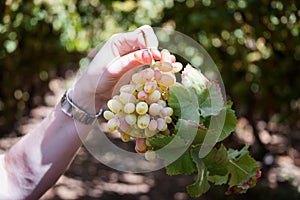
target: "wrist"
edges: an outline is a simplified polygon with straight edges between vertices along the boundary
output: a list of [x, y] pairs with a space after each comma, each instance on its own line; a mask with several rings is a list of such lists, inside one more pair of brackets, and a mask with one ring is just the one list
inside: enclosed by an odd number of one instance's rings
[[101, 98], [101, 96], [95, 93], [89, 92], [85, 90], [85, 91], [80, 90], [75, 87], [73, 87], [68, 90], [69, 97], [76, 106], [83, 110], [87, 113], [93, 115], [97, 114], [105, 102], [105, 100]]

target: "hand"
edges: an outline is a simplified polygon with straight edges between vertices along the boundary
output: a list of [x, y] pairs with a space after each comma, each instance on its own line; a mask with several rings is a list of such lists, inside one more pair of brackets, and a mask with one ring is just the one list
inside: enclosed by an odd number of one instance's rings
[[[153, 54], [159, 55], [159, 51], [157, 50], [158, 42], [153, 30], [150, 26], [143, 26], [132, 32], [117, 34], [111, 37], [98, 52], [86, 70], [75, 84], [71, 96], [73, 100], [77, 105], [91, 114], [96, 112], [107, 100], [111, 98], [112, 92], [114, 87], [121, 77], [127, 72], [142, 65], [151, 63]], [[149, 48], [151, 49], [151, 53], [149, 52]]]

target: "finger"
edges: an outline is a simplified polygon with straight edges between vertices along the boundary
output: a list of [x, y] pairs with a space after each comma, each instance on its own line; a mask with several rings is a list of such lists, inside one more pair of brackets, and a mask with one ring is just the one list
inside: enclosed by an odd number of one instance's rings
[[134, 52], [130, 53], [118, 58], [111, 63], [107, 68], [107, 70], [111, 77], [117, 78], [120, 77], [130, 70], [146, 64], [150, 64], [152, 60], [151, 54], [150, 54], [148, 50], [141, 50]]
[[152, 28], [152, 27], [148, 25], [143, 25], [145, 26], [142, 26], [137, 29], [136, 28], [136, 32], [141, 32], [144, 41], [139, 44], [141, 44], [140, 48], [157, 48], [158, 46], [158, 41], [153, 29]]
[[115, 55], [117, 56], [118, 55], [122, 56], [124, 55], [140, 49], [146, 49], [149, 47], [153, 48], [157, 48], [158, 46], [158, 41], [156, 36], [153, 30], [150, 26], [142, 26], [134, 31], [125, 33], [117, 34], [112, 37], [110, 42]]

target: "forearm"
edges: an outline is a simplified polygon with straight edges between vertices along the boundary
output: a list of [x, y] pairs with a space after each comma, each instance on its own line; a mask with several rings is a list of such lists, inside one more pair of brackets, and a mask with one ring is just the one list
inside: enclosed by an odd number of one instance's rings
[[72, 118], [69, 117], [62, 112], [59, 105], [57, 105], [51, 114], [34, 130], [25, 136], [14, 146], [9, 150], [5, 156], [5, 167], [7, 172], [9, 183], [9, 188], [12, 192], [9, 194], [16, 194], [15, 198], [37, 199], [49, 188], [56, 182], [60, 175], [62, 175], [82, 143], [81, 139], [85, 138], [90, 130], [90, 126], [77, 122], [75, 123]]

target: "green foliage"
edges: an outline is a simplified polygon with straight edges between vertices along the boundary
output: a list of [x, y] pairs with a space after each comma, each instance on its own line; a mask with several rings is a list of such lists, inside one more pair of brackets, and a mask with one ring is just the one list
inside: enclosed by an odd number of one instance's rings
[[[0, 13], [0, 63], [1, 70], [0, 111], [2, 116], [0, 120], [1, 132], [10, 130], [14, 121], [20, 118], [27, 109], [29, 105], [33, 106], [43, 103], [39, 100], [47, 89], [47, 81], [58, 75], [63, 75], [67, 69], [77, 69], [79, 59], [83, 55], [77, 53], [84, 52], [109, 38], [114, 33], [132, 30], [144, 24], [173, 27], [199, 41], [208, 52], [219, 67], [228, 93], [234, 99], [238, 116], [244, 115], [251, 119], [255, 116], [268, 121], [273, 116], [279, 116], [278, 122], [296, 123], [299, 116], [299, 103], [300, 90], [293, 89], [300, 87], [299, 74], [300, 51], [299, 3], [298, 1], [261, 1], [257, 0], [249, 1], [200, 1], [158, 0], [150, 1], [146, 0], [108, 1], [86, 0], [70, 1], [66, 0], [58, 1], [47, 1], [43, 0], [29, 1], [18, 0], [14, 1], [6, 0]], [[21, 100], [15, 97], [14, 92], [23, 94]]]

